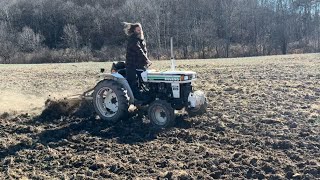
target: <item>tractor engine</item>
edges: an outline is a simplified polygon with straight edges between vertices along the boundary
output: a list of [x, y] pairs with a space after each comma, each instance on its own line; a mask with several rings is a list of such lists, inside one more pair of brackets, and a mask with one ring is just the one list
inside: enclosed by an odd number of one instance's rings
[[161, 99], [165, 100], [171, 104], [174, 109], [179, 110], [180, 110], [189, 105], [188, 100], [189, 95], [192, 91], [192, 87], [191, 83], [178, 84], [174, 84], [174, 86], [173, 87], [171, 83], [167, 83], [161, 82], [163, 83], [147, 83], [149, 88], [149, 96], [151, 96], [153, 100], [154, 99]]

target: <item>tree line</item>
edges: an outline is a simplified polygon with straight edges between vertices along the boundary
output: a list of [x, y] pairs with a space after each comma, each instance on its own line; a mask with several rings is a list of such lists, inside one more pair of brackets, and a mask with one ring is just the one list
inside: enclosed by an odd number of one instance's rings
[[30, 0], [0, 0], [0, 63], [44, 63], [90, 61], [124, 60], [126, 39], [121, 22], [140, 22], [143, 26], [151, 59], [169, 59], [170, 37], [174, 37], [174, 43], [176, 58], [186, 59], [195, 58], [206, 58], [237, 57], [297, 53], [320, 52], [320, 19], [319, 15], [320, 5], [320, 0]]

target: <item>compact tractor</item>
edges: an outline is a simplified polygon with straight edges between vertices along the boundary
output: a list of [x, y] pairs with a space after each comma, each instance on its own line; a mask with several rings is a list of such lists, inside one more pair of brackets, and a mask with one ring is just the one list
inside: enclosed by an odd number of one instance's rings
[[[145, 107], [147, 110], [148, 117], [153, 125], [158, 128], [164, 128], [172, 125], [175, 119], [175, 110], [180, 110], [185, 109], [190, 116], [200, 115], [206, 112], [207, 102], [204, 92], [200, 91], [194, 91], [191, 83], [197, 79], [197, 73], [190, 71], [175, 71], [175, 62], [173, 56], [172, 39], [171, 42], [171, 62], [172, 62], [170, 71], [141, 70], [137, 69], [137, 79], [139, 88], [144, 97], [149, 100], [143, 104], [137, 104], [131, 89], [126, 79], [126, 67], [125, 62], [115, 62], [112, 64], [111, 73], [106, 73], [104, 69], [101, 69], [101, 73], [99, 75], [100, 79], [96, 86], [92, 90], [90, 97], [93, 102], [94, 109], [101, 119], [109, 121], [116, 121], [126, 117], [130, 105], [134, 105], [138, 107]], [[83, 96], [87, 96], [88, 90]]]

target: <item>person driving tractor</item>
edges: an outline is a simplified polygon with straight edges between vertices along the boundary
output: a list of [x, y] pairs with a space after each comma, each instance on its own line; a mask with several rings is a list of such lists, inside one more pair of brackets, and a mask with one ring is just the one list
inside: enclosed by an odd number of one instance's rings
[[128, 23], [124, 22], [125, 27], [124, 30], [126, 35], [128, 36], [128, 42], [126, 51], [126, 78], [132, 90], [134, 97], [139, 101], [144, 101], [145, 99], [138, 88], [137, 76], [137, 72], [136, 69], [145, 69], [145, 66], [153, 64], [152, 63], [147, 56], [147, 52], [146, 43], [144, 38], [144, 34], [140, 23]]

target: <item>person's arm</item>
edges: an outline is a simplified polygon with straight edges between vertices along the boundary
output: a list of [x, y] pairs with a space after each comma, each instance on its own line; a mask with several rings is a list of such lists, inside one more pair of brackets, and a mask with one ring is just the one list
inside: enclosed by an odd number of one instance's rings
[[147, 55], [144, 51], [140, 45], [140, 43], [138, 40], [135, 44], [136, 51], [138, 55], [139, 56], [143, 58], [146, 65], [147, 64], [148, 64], [149, 59], [148, 59]]
[[[147, 53], [148, 51], [147, 50], [145, 41], [142, 42], [144, 48], [143, 51], [144, 52], [146, 57], [148, 57], [148, 54]], [[147, 58], [146, 64], [147, 62], [148, 66], [152, 65], [152, 63], [149, 58]]]

